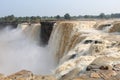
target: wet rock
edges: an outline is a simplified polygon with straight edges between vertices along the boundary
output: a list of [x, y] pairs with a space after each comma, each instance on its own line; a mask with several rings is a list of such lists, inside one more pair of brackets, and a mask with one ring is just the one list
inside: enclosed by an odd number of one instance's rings
[[120, 64], [117, 64], [113, 66], [113, 70], [118, 71], [120, 71]]
[[71, 55], [69, 59], [74, 59], [77, 55], [78, 54], [73, 54], [72, 57]]
[[95, 40], [94, 43], [97, 44], [102, 44], [102, 41], [99, 41]]
[[92, 40], [87, 40], [83, 43], [85, 44], [92, 43], [94, 41]]
[[86, 71], [97, 70], [99, 69], [99, 66], [97, 65], [89, 65], [88, 67], [87, 65]]
[[100, 69], [103, 70], [108, 70], [108, 66], [101, 66]]
[[40, 44], [45, 45], [47, 45], [52, 31], [53, 27], [55, 23], [55, 22], [46, 21], [44, 22], [40, 22], [41, 26], [41, 30], [40, 33], [41, 31], [40, 35], [41, 41], [42, 43]]

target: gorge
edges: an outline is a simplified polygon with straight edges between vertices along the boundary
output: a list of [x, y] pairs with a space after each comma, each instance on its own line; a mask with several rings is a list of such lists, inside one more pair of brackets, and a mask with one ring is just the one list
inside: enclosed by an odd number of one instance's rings
[[[120, 21], [118, 20], [88, 20], [84, 21], [63, 21], [34, 23], [31, 24], [27, 23], [23, 23], [19, 24], [15, 27], [6, 26], [5, 28], [2, 27], [0, 31], [0, 65], [1, 65], [0, 69], [0, 73], [7, 75], [11, 75], [9, 76], [5, 76], [0, 79], [23, 80], [48, 80], [44, 78], [46, 78], [47, 76], [49, 80], [102, 80], [115, 80], [114, 78], [118, 79], [119, 80], [120, 68], [120, 32]], [[40, 76], [36, 78], [36, 74], [39, 75], [51, 75], [42, 77]], [[12, 75], [10, 74], [17, 72], [18, 72], [18, 73]], [[25, 78], [24, 75], [28, 75]], [[24, 70], [20, 72], [19, 73], [20, 70]], [[29, 71], [24, 71], [27, 70]]]

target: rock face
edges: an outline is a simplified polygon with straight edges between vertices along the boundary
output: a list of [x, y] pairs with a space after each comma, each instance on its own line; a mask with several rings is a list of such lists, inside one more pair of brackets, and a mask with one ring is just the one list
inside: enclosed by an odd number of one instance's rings
[[2, 29], [6, 27], [15, 28], [17, 28], [17, 25], [19, 24], [15, 23], [0, 23], [0, 29]]
[[56, 22], [51, 22], [47, 21], [49, 22], [46, 21], [45, 22], [35, 23], [24, 23], [18, 24], [18, 27], [16, 27], [23, 30], [23, 31], [26, 35], [26, 37], [29, 37], [33, 39], [34, 40], [38, 40], [40, 43], [40, 45], [47, 45], [52, 31], [53, 27], [55, 23]]
[[41, 32], [40, 30], [41, 34], [40, 32], [41, 41], [42, 43], [40, 44], [45, 45], [47, 45], [52, 31], [53, 27], [55, 23], [56, 22], [49, 22], [45, 21], [47, 22], [40, 22], [41, 26], [41, 30], [40, 28]]

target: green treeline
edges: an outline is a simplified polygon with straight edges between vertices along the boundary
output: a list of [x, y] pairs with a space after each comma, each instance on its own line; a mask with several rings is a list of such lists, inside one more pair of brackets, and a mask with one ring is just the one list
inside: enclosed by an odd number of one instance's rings
[[1, 17], [0, 19], [0, 23], [16, 23], [29, 22], [40, 22], [41, 18], [39, 16], [25, 17], [16, 17], [13, 15], [8, 15], [10, 16]]
[[70, 20], [85, 19], [105, 19], [116, 18], [120, 18], [120, 13], [111, 14], [107, 14], [107, 15], [103, 13], [102, 13], [98, 15], [86, 15], [72, 16], [68, 13], [67, 13], [63, 16], [58, 15], [54, 16], [49, 16], [51, 17], [47, 16], [41, 16], [43, 17], [38, 16], [34, 16], [28, 17], [29, 16], [23, 17], [15, 17], [14, 15], [10, 15], [2, 17], [0, 17], [0, 23], [20, 23], [25, 22], [32, 23], [30, 22], [35, 23], [46, 20], [51, 20], [49, 21], [54, 20], [52, 21], [57, 20]]

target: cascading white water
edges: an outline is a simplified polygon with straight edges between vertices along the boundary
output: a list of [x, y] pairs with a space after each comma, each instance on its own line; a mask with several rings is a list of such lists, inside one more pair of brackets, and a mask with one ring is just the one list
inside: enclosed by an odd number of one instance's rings
[[[41, 47], [38, 43], [39, 40], [35, 40], [35, 38], [37, 39], [40, 32], [37, 31], [40, 31], [40, 25], [34, 25], [28, 26], [26, 23], [28, 29], [26, 30], [22, 28], [19, 28], [25, 26], [26, 25], [22, 24], [18, 26], [20, 27], [15, 29], [12, 29], [8, 28], [8, 27], [1, 30], [0, 31], [0, 73], [6, 74], [7, 75], [18, 71], [21, 70], [26, 69], [24, 70], [29, 70], [36, 74], [50, 74], [52, 70], [53, 70], [55, 66], [55, 62], [54, 57], [53, 55], [49, 53], [49, 50], [47, 46], [45, 47]], [[30, 28], [32, 29], [29, 29]]]
[[104, 33], [105, 32], [109, 32], [109, 31], [112, 26], [111, 24], [111, 26], [107, 26], [103, 28]]

